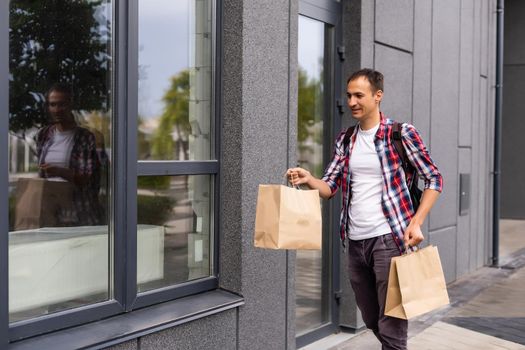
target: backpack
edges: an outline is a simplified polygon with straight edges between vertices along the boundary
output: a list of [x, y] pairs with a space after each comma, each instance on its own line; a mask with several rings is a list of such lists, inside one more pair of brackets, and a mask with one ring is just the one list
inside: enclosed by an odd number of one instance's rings
[[[423, 191], [418, 187], [418, 175], [416, 170], [409, 160], [405, 150], [402, 144], [401, 133], [401, 124], [395, 121], [394, 120], [392, 135], [394, 147], [397, 153], [401, 159], [403, 169], [406, 174], [411, 172], [414, 174], [411, 183], [407, 184], [409, 189], [410, 197], [414, 210], [416, 213], [420, 203]], [[348, 147], [351, 135], [352, 135], [355, 129], [355, 126], [352, 126], [347, 129], [343, 141], [344, 148]]]

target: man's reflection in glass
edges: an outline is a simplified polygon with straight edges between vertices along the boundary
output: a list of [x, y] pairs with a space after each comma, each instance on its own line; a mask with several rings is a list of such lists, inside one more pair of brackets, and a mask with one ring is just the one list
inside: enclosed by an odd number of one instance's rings
[[73, 95], [69, 86], [62, 84], [55, 84], [48, 91], [46, 95], [46, 106], [50, 119], [50, 124], [39, 130], [36, 139], [37, 153], [39, 169], [39, 176], [51, 181], [64, 182], [64, 186], [54, 186], [64, 192], [62, 200], [70, 203], [61, 203], [60, 208], [56, 213], [56, 226], [74, 226], [103, 224], [103, 215], [98, 196], [100, 187], [100, 176], [101, 164], [97, 152], [95, 135], [89, 130], [78, 125], [75, 120], [72, 110]]

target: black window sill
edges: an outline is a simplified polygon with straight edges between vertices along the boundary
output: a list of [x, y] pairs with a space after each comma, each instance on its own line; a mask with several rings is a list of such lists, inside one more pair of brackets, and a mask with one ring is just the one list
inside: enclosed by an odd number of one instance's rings
[[215, 290], [148, 307], [117, 316], [83, 325], [11, 343], [7, 348], [10, 350], [47, 349], [100, 348], [111, 346], [149, 334], [164, 330], [178, 325], [244, 305], [244, 300], [241, 296], [222, 290]]

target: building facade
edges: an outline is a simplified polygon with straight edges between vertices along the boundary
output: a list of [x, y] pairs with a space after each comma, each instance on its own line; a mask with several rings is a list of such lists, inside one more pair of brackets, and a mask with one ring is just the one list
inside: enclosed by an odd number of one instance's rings
[[[425, 224], [426, 243], [438, 245], [446, 279], [452, 281], [490, 262], [492, 247], [492, 175], [496, 49], [496, 0], [453, 0], [310, 0], [266, 1], [245, 0], [129, 1], [117, 0], [79, 1], [57, 0], [38, 4], [16, 1], [0, 3], [0, 96], [2, 145], [0, 155], [0, 209], [0, 348], [16, 349], [71, 348], [156, 349], [294, 349], [341, 329], [357, 331], [364, 326], [355, 304], [345, 268], [346, 259], [337, 236], [339, 197], [323, 204], [323, 249], [319, 251], [272, 251], [253, 247], [253, 233], [258, 184], [283, 183], [286, 169], [299, 164], [320, 175], [329, 157], [335, 135], [353, 122], [345, 100], [346, 76], [362, 67], [372, 67], [385, 74], [385, 95], [380, 109], [391, 118], [416, 125], [444, 176], [444, 191]], [[80, 179], [59, 173], [45, 174], [50, 159], [44, 148], [68, 159], [54, 166], [72, 170], [97, 184], [88, 191]], [[99, 210], [92, 221], [87, 220], [89, 210], [76, 205], [91, 194]], [[38, 137], [51, 123], [56, 130], [48, 145]], [[70, 114], [75, 120], [73, 132], [59, 127]], [[79, 129], [89, 136], [82, 146], [77, 146]], [[61, 92], [62, 100], [52, 100], [52, 92]], [[53, 87], [58, 83], [67, 86], [68, 92]], [[56, 146], [65, 138], [70, 146]]]

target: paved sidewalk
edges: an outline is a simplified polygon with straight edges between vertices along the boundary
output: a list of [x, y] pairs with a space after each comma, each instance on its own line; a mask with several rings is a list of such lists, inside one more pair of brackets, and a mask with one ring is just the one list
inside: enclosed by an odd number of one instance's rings
[[[452, 283], [448, 288], [451, 304], [443, 308], [421, 316], [409, 322], [409, 350], [462, 350], [478, 349], [482, 350], [525, 349], [525, 247], [501, 259], [501, 268], [484, 267]], [[326, 338], [323, 343], [313, 344], [302, 349], [309, 350], [379, 350], [381, 346], [371, 331], [365, 331], [355, 335], [347, 335], [347, 339], [337, 345], [331, 344]]]

